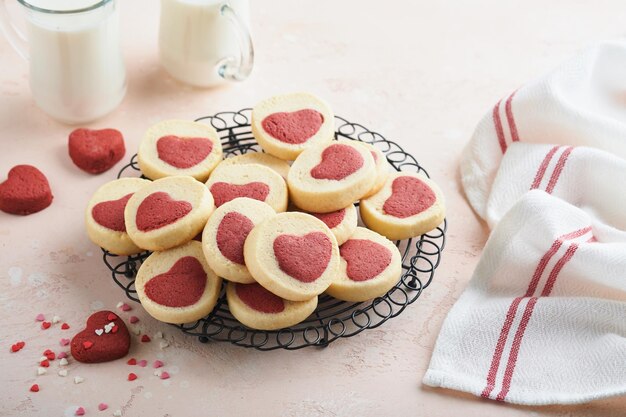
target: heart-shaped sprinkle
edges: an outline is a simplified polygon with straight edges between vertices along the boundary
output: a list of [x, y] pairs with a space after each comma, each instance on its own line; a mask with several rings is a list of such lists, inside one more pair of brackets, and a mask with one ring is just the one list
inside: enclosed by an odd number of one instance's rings
[[117, 333], [117, 332], [119, 328], [117, 325], [114, 325], [111, 329], [111, 333]]
[[163, 380], [171, 378], [170, 377], [170, 376], [168, 372], [164, 371], [162, 373], [161, 371], [159, 378]]
[[254, 223], [247, 217], [240, 213], [234, 211], [226, 214], [221, 221], [218, 227], [216, 235], [216, 241], [218, 248], [222, 255], [232, 262], [242, 265], [245, 265], [244, 260], [243, 249], [245, 241], [249, 233], [254, 227]]
[[38, 384], [34, 384], [30, 387], [30, 391], [33, 392], [39, 392], [39, 386]]
[[334, 144], [327, 147], [322, 153], [320, 163], [311, 169], [310, 175], [316, 179], [337, 180], [341, 180], [358, 171], [364, 164], [363, 156], [355, 149], [351, 146], [343, 144]]
[[137, 362], [137, 365], [141, 367], [146, 367], [147, 365], [147, 360], [141, 360]]
[[432, 189], [425, 183], [419, 179], [411, 176], [400, 176], [393, 180], [392, 185], [392, 194], [383, 205], [383, 210], [385, 214], [400, 218], [406, 218], [420, 213], [426, 210], [434, 204], [436, 200], [436, 196]]
[[146, 282], [144, 289], [147, 297], [159, 304], [170, 307], [183, 307], [195, 304], [202, 296], [206, 287], [207, 275], [201, 263], [195, 257], [189, 256], [181, 258], [166, 272], [155, 276]]
[[149, 336], [144, 334], [141, 338], [141, 342], [146, 343], [151, 341], [150, 337]]
[[347, 264], [346, 272], [349, 279], [358, 282], [367, 281], [377, 276], [385, 270], [391, 262], [392, 254], [389, 249], [378, 243], [369, 240], [361, 239], [350, 239], [340, 247], [340, 256], [346, 260]]
[[122, 415], [122, 411], [118, 409], [119, 410], [114, 411], [113, 416], [116, 417], [121, 417]]
[[50, 363], [49, 365], [49, 360], [47, 359], [40, 361], [40, 366], [43, 367], [47, 367], [45, 368], [49, 367]]
[[103, 411], [107, 409], [108, 409], [108, 405], [105, 403], [101, 403], [99, 404], [98, 405], [98, 409], [99, 411]]
[[331, 229], [335, 228], [337, 226], [342, 222], [345, 217], [346, 210], [345, 208], [340, 210], [328, 213], [309, 213], [323, 222]]
[[59, 366], [67, 366], [68, 364], [68, 360], [65, 358], [61, 358], [59, 362]]
[[61, 318], [59, 316], [55, 315], [54, 314], [52, 321], [53, 324], [55, 324], [61, 321]]
[[84, 348], [85, 349], [89, 349], [93, 346], [93, 342], [89, 341], [84, 341], [82, 344]]
[[304, 109], [292, 112], [280, 112], [274, 113], [266, 117], [262, 122], [262, 127], [269, 135], [282, 142], [290, 144], [301, 144], [305, 142], [318, 132], [324, 121], [323, 115], [317, 111], [312, 109]]
[[97, 329], [103, 329], [105, 325], [110, 324], [106, 317], [112, 312], [108, 311], [100, 311], [91, 315], [87, 321], [86, 328], [76, 335], [71, 342], [71, 347], [72, 355], [77, 361], [85, 363], [95, 363], [113, 360], [123, 357], [127, 354], [130, 347], [130, 336], [126, 327], [121, 320], [117, 321], [117, 327], [119, 330], [117, 334], [113, 334], [113, 328], [107, 336], [94, 337], [94, 334]]
[[130, 381], [133, 381], [137, 379], [138, 378], [136, 374], [134, 373], [129, 373], [127, 378], [129, 382]]
[[143, 232], [147, 232], [158, 229], [173, 223], [182, 218], [192, 211], [192, 206], [189, 202], [173, 200], [168, 193], [159, 191], [148, 195], [139, 205], [136, 215], [136, 225], [139, 230]]
[[66, 352], [63, 352], [59, 353], [58, 358], [60, 359], [65, 358], [69, 357], [68, 356]]
[[11, 352], [15, 353], [16, 352], [20, 351], [25, 345], [25, 342], [21, 341], [17, 342], [11, 346]]
[[35, 317], [36, 321], [40, 321], [40, 322], [45, 320], [45, 318], [44, 314], [41, 313], [37, 314], [36, 319]]
[[132, 310], [132, 309], [128, 304], [124, 303], [122, 303], [121, 307], [120, 307], [122, 311], [126, 312]]
[[0, 210], [11, 214], [26, 215], [41, 211], [50, 205], [53, 198], [48, 181], [44, 174], [33, 166], [27, 165], [19, 165], [14, 167], [9, 171], [7, 180], [0, 184]]
[[101, 336], [104, 332], [104, 330], [102, 329], [96, 329], [95, 332], [96, 335]]
[[70, 327], [67, 323], [63, 323], [61, 326], [62, 331], [63, 330], [66, 330], [70, 328]]
[[170, 165], [180, 169], [191, 168], [204, 160], [211, 152], [213, 148], [213, 144], [210, 139], [199, 137], [180, 137], [172, 135], [168, 135], [158, 139], [156, 143], [158, 158]]
[[284, 234], [277, 236], [273, 243], [273, 250], [281, 270], [290, 276], [302, 282], [307, 283], [313, 282], [323, 274], [327, 267], [332, 255], [332, 244], [330, 239], [322, 232], [311, 232], [303, 236], [299, 236]]
[[160, 349], [164, 349], [168, 347], [169, 347], [169, 342], [165, 341], [167, 340], [163, 340], [159, 342], [159, 345]]
[[47, 373], [47, 371], [45, 367], [38, 367], [37, 370], [37, 375], [39, 376], [43, 375]]
[[257, 311], [268, 314], [274, 314], [282, 312], [285, 308], [283, 299], [275, 295], [257, 283], [251, 284], [236, 284], [236, 294], [247, 306]]
[[116, 200], [104, 201], [96, 204], [92, 209], [92, 216], [95, 222], [108, 229], [119, 232], [126, 232], [124, 213], [125, 208], [129, 199], [132, 197], [133, 193], [130, 193]]
[[232, 184], [224, 182], [216, 182], [210, 186], [210, 190], [215, 202], [216, 208], [236, 198], [242, 197], [246, 197], [264, 202], [269, 194], [270, 188], [266, 183], [260, 182], [252, 182], [245, 184]]
[[85, 415], [85, 409], [82, 407], [78, 407], [75, 412], [76, 417], [77, 416], [81, 416]]
[[98, 174], [106, 171], [122, 159], [125, 153], [125, 147], [123, 137], [121, 133], [114, 129], [107, 129], [95, 130], [80, 128], [70, 133], [68, 144], [69, 153], [70, 157], [76, 166], [85, 171], [92, 174]]
[[137, 363], [137, 362], [135, 358], [132, 358], [127, 361], [127, 364], [133, 366], [131, 365], [136, 365]]
[[161, 331], [157, 331], [154, 336], [155, 337], [161, 339], [163, 338], [163, 333]]
[[84, 382], [84, 378], [79, 376], [75, 376], [74, 378], [74, 382], [75, 384], [79, 384], [83, 382]]
[[129, 319], [129, 320], [131, 324], [135, 324], [135, 323], [139, 322], [139, 318], [135, 316], [131, 316]]
[[42, 321], [41, 328], [45, 330], [50, 328], [51, 327], [51, 323], [49, 322], [44, 321], [43, 323]]
[[153, 368], [159, 368], [165, 365], [164, 364], [163, 362], [159, 360], [155, 360], [153, 364]]
[[56, 357], [55, 353], [52, 350], [48, 349], [42, 354], [46, 357], [46, 358], [50, 360], [54, 360]]
[[64, 338], [63, 337], [60, 341], [60, 345], [62, 346], [66, 346], [69, 345], [70, 341], [70, 339]]
[[58, 375], [62, 377], [66, 377], [68, 374], [68, 370], [66, 369], [62, 369], [58, 371]]
[[112, 321], [116, 320], [118, 317], [117, 315], [113, 313], [109, 313], [107, 316], [107, 320]]

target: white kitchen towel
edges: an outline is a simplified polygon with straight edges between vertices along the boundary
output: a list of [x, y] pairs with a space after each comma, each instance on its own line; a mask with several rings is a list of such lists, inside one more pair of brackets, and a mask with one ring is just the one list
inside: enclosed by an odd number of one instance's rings
[[494, 179], [503, 156], [511, 143], [519, 142], [574, 146], [586, 146], [602, 149], [626, 160], [626, 41], [614, 41], [600, 44], [569, 60], [550, 73], [522, 87], [497, 103], [479, 123], [470, 142], [464, 152], [461, 162], [462, 181], [467, 198], [474, 209], [481, 217], [486, 218], [487, 204]]
[[[468, 287], [450, 311], [442, 327], [424, 381], [427, 385], [465, 391], [487, 398], [527, 405], [580, 403], [626, 393], [626, 232], [609, 226], [589, 213], [543, 191], [534, 190], [527, 193], [506, 213], [492, 233]], [[618, 214], [624, 220], [626, 210]]]

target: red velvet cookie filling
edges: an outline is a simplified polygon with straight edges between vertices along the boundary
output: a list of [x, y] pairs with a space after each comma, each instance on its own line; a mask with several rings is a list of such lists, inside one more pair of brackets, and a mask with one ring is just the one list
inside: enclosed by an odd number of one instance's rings
[[302, 144], [318, 132], [324, 121], [323, 115], [315, 110], [311, 109], [304, 109], [293, 112], [282, 112], [274, 113], [266, 117], [262, 122], [262, 127], [269, 135], [282, 142], [290, 144]]
[[434, 204], [436, 200], [436, 195], [430, 187], [422, 181], [414, 177], [408, 176], [403, 176], [395, 179], [392, 184], [392, 194], [385, 202], [383, 206], [383, 210], [385, 214], [400, 218], [406, 218], [420, 213], [426, 210]]
[[391, 262], [392, 254], [389, 249], [378, 243], [369, 240], [359, 239], [350, 239], [340, 247], [340, 255], [347, 261], [347, 275], [350, 280], [359, 282], [366, 281], [375, 277], [384, 271]]
[[216, 240], [218, 248], [224, 257], [235, 263], [245, 265], [243, 250], [245, 241], [250, 231], [254, 228], [254, 224], [249, 218], [242, 214], [237, 212], [229, 212], [222, 219], [217, 229]]
[[342, 222], [345, 217], [346, 209], [342, 209], [340, 210], [328, 213], [309, 213], [323, 222], [331, 229], [337, 226]]
[[147, 297], [159, 304], [170, 307], [183, 307], [190, 306], [198, 302], [202, 296], [204, 292], [206, 284], [207, 276], [201, 263], [195, 257], [189, 256], [180, 258], [167, 272], [158, 275], [146, 282], [144, 289]]
[[302, 282], [307, 283], [313, 282], [323, 274], [327, 267], [332, 255], [332, 244], [330, 239], [322, 232], [312, 232], [302, 236], [290, 235], [284, 234], [277, 236], [273, 243], [273, 250], [281, 270], [292, 277]]
[[132, 197], [133, 193], [129, 193], [119, 199], [101, 202], [95, 205], [92, 210], [92, 216], [95, 221], [102, 226], [109, 229], [120, 232], [125, 232], [126, 230], [124, 215], [124, 210], [129, 199]]
[[209, 139], [200, 137], [183, 138], [173, 135], [169, 135], [160, 138], [157, 142], [157, 152], [159, 158], [168, 164], [177, 168], [184, 169], [192, 167], [203, 161], [211, 152], [214, 144]]
[[137, 210], [136, 219], [136, 224], [138, 229], [143, 232], [155, 230], [175, 222], [189, 213], [192, 209], [192, 205], [186, 201], [179, 201], [173, 200], [169, 194], [165, 192], [155, 192], [146, 197], [140, 204]]
[[322, 153], [321, 162], [311, 170], [311, 176], [316, 179], [320, 179], [341, 180], [352, 174], [362, 167], [364, 163], [363, 157], [357, 150], [350, 146], [342, 144], [333, 144], [326, 148]]
[[237, 284], [235, 288], [237, 296], [250, 308], [259, 311], [263, 313], [274, 314], [282, 312], [285, 308], [283, 299], [275, 295], [257, 283], [251, 284]]
[[216, 207], [218, 207], [236, 198], [243, 197], [247, 197], [264, 202], [270, 191], [270, 187], [266, 184], [262, 182], [255, 182], [239, 185], [222, 182], [216, 182], [209, 188], [214, 199]]
[[0, 210], [11, 214], [28, 215], [43, 210], [51, 204], [53, 198], [48, 181], [44, 174], [35, 167], [30, 165], [17, 165], [9, 171], [7, 180], [0, 184]]
[[[71, 353], [73, 358], [77, 361], [85, 363], [99, 363], [114, 360], [123, 357], [128, 353], [130, 346], [130, 336], [127, 328], [124, 322], [114, 313], [110, 311], [99, 311], [91, 315], [87, 320], [85, 329], [75, 335], [71, 341]], [[96, 334], [96, 330], [103, 331], [100, 335]], [[110, 326], [108, 332], [106, 331], [105, 326]], [[113, 326], [109, 325], [113, 322]]]

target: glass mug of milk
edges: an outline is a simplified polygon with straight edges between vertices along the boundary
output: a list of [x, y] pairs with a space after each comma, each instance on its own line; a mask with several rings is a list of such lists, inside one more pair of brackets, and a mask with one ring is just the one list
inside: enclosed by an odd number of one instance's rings
[[252, 71], [254, 56], [252, 41], [248, 27], [249, 17], [249, 0], [161, 0], [159, 39], [160, 60], [165, 69], [177, 80], [199, 87], [210, 87], [224, 83], [228, 80], [235, 81], [244, 81]]
[[17, 0], [25, 13], [27, 32], [26, 36], [11, 22], [4, 0], [0, 0], [0, 27], [9, 41], [19, 54], [29, 62], [30, 87], [35, 101], [40, 108], [57, 120], [72, 124], [92, 121], [112, 111], [122, 100], [126, 91], [126, 74], [120, 46], [117, 0]]

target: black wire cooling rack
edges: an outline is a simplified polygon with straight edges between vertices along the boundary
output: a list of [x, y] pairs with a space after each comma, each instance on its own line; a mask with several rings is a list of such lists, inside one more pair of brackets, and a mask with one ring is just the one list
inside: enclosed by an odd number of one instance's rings
[[[229, 342], [239, 346], [261, 350], [287, 349], [294, 350], [310, 346], [324, 347], [340, 338], [351, 337], [367, 329], [376, 328], [388, 320], [401, 314], [407, 306], [415, 302], [431, 282], [445, 246], [447, 222], [445, 221], [432, 231], [417, 238], [396, 241], [402, 257], [403, 273], [396, 285], [385, 295], [366, 302], [358, 303], [344, 302], [325, 294], [321, 295], [315, 312], [303, 322], [295, 326], [275, 331], [266, 331], [250, 329], [238, 322], [229, 311], [223, 286], [216, 306], [208, 316], [193, 323], [174, 325], [187, 334], [198, 337], [200, 342], [217, 341]], [[219, 132], [225, 157], [251, 152], [261, 151], [251, 132], [250, 119], [251, 109], [247, 108], [236, 112], [224, 112], [196, 119], [201, 122], [209, 123]], [[380, 134], [370, 131], [361, 125], [337, 116], [335, 138], [345, 138], [372, 144], [384, 153], [389, 164], [398, 171], [420, 172], [428, 176], [427, 172], [415, 159], [394, 142], [387, 140]], [[151, 253], [146, 252], [126, 257], [118, 256], [103, 250], [103, 260], [112, 273], [113, 280], [122, 288], [130, 299], [138, 302], [134, 285], [134, 279], [140, 265]], [[141, 175], [135, 154], [121, 170], [117, 177]]]

